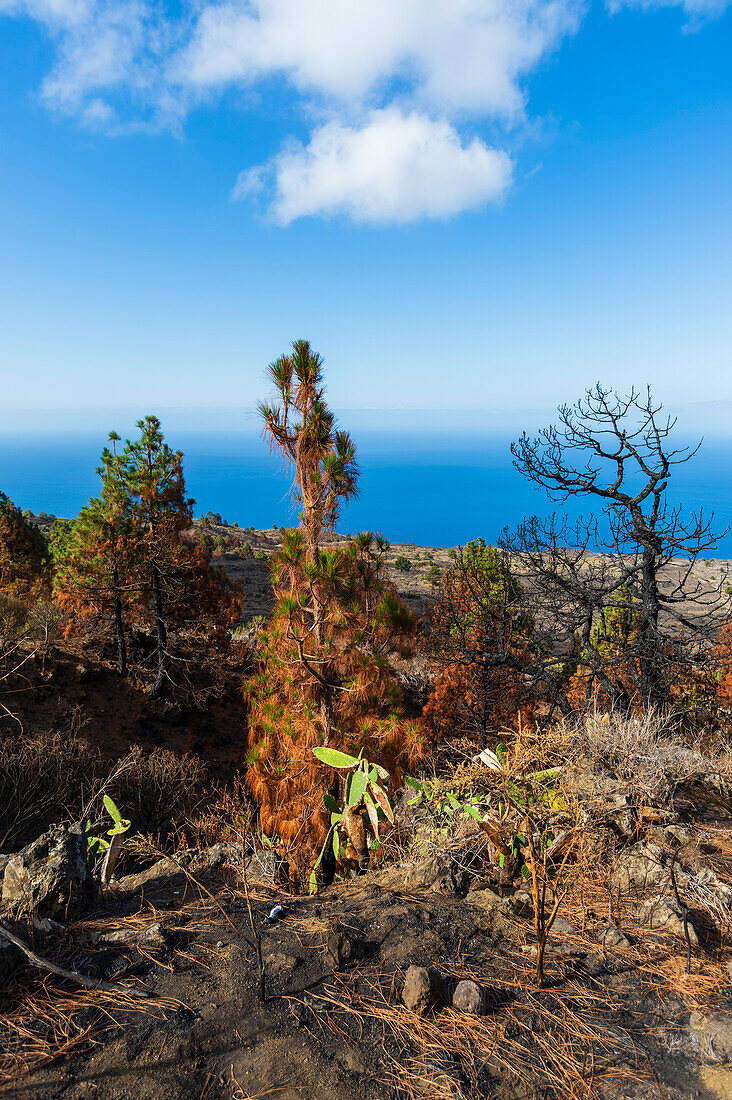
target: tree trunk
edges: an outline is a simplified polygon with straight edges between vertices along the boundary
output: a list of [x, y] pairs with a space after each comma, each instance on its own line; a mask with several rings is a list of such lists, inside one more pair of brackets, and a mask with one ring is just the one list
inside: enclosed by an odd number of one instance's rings
[[157, 567], [154, 563], [151, 568], [151, 576], [154, 614], [157, 637], [157, 654], [158, 664], [156, 680], [151, 692], [153, 696], [159, 695], [163, 688], [167, 675], [167, 631], [163, 616], [163, 608], [161, 578]]
[[118, 656], [118, 669], [120, 676], [126, 676], [127, 672], [127, 653], [122, 616], [122, 603], [120, 595], [118, 571], [115, 566], [113, 576], [113, 594], [114, 612], [115, 632]]
[[659, 704], [663, 701], [660, 683], [659, 664], [660, 657], [658, 628], [660, 608], [657, 577], [658, 557], [656, 549], [652, 546], [645, 544], [643, 553], [641, 572], [641, 603], [638, 628], [639, 676], [640, 687], [644, 708]]
[[333, 708], [333, 702], [331, 694], [329, 690], [321, 702], [320, 711], [321, 720], [323, 731], [323, 746], [327, 748], [330, 744], [332, 736], [336, 729]]

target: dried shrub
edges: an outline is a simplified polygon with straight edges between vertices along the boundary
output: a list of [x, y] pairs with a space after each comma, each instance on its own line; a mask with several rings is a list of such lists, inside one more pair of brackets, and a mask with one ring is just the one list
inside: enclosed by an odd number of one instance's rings
[[49, 599], [40, 599], [29, 609], [28, 623], [34, 639], [43, 646], [47, 646], [58, 639], [64, 628], [64, 613], [54, 601]]
[[28, 738], [20, 734], [5, 737], [0, 744], [0, 851], [17, 851], [58, 821], [77, 817], [81, 813], [85, 799], [99, 772], [99, 757], [89, 744], [75, 734], [45, 733]]
[[0, 591], [0, 654], [3, 649], [11, 646], [24, 634], [27, 628], [29, 609], [27, 602], [16, 596], [11, 595], [6, 592]]
[[253, 811], [243, 777], [237, 773], [227, 785], [217, 788], [212, 797], [212, 801], [191, 818], [187, 838], [194, 846], [202, 848], [218, 843], [227, 843], [243, 841], [250, 833]]
[[138, 746], [132, 750], [134, 758], [120, 777], [114, 793], [115, 798], [125, 815], [131, 819], [133, 830], [152, 837], [158, 844], [164, 846], [173, 843], [211, 797], [211, 792], [206, 765], [196, 757], [186, 754], [181, 756], [167, 749], [157, 748], [147, 754]]
[[610, 777], [626, 788], [639, 804], [663, 804], [679, 784], [689, 782], [697, 778], [719, 776], [729, 774], [730, 760], [728, 749], [707, 746], [704, 752], [668, 724], [659, 712], [651, 710], [629, 715], [618, 712], [590, 713], [576, 728], [567, 745], [569, 758], [575, 763], [575, 769]]

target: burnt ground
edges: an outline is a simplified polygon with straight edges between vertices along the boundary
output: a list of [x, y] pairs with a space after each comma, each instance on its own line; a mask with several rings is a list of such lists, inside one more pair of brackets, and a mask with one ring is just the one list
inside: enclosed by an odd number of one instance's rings
[[[475, 880], [467, 896], [419, 883], [420, 874], [397, 867], [333, 886], [313, 897], [289, 897], [270, 879], [249, 877], [247, 891], [238, 865], [185, 874], [169, 866], [120, 880], [90, 917], [48, 937], [36, 950], [82, 972], [118, 983], [120, 994], [81, 991], [63, 980], [27, 968], [17, 973], [3, 995], [0, 1066], [5, 1084], [1, 1095], [20, 1100], [123, 1100], [246, 1099], [275, 1095], [285, 1100], [496, 1098], [500, 1100], [577, 1097], [724, 1100], [732, 1095], [732, 990], [721, 956], [694, 946], [688, 977], [684, 945], [680, 938], [636, 925], [628, 913], [616, 912], [631, 944], [621, 952], [597, 943], [603, 921], [601, 890], [566, 903], [562, 911], [570, 920], [548, 961], [548, 988], [538, 989], [530, 954], [534, 926]], [[487, 1014], [473, 1017], [439, 1003], [423, 1018], [399, 1002], [405, 972], [410, 963], [438, 968], [448, 997], [458, 978], [475, 978], [487, 993]], [[252, 926], [261, 939], [265, 977], [262, 999]], [[134, 1002], [124, 992], [145, 987], [150, 999]], [[344, 943], [355, 949], [356, 960], [343, 961]], [[285, 907], [272, 923], [266, 919], [275, 903]], [[113, 929], [123, 942], [98, 942]]]
[[[246, 709], [242, 690], [248, 653], [240, 647], [232, 647], [228, 654], [216, 654], [214, 660], [196, 650], [176, 649], [180, 657], [179, 688], [159, 698], [150, 697], [150, 675], [133, 668], [124, 680], [117, 673], [111, 644], [98, 639], [85, 641], [59, 638], [49, 645], [36, 648], [29, 646], [20, 673], [7, 684], [4, 700], [15, 718], [0, 712], [0, 736], [16, 736], [21, 729], [28, 737], [41, 731], [78, 734], [99, 750], [103, 760], [113, 761], [124, 755], [133, 744], [147, 749], [164, 748], [180, 754], [192, 752], [209, 765], [214, 775], [227, 776], [240, 765], [246, 742]], [[135, 638], [130, 639], [130, 661], [144, 660], [146, 651], [135, 649]], [[151, 640], [140, 635], [140, 642], [149, 648]]]

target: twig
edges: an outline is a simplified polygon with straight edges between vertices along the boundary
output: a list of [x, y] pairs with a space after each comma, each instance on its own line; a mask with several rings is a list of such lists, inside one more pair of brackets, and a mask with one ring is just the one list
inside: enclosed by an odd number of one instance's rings
[[135, 998], [146, 998], [151, 995], [149, 991], [144, 989], [123, 987], [87, 976], [75, 971], [64, 968], [36, 954], [20, 939], [0, 924], [0, 935], [23, 952], [31, 964], [37, 968], [48, 971], [82, 986], [115, 994], [122, 994]]
[[673, 852], [670, 867], [672, 885], [677, 904], [682, 911], [683, 925], [683, 929], [687, 947], [686, 974], [689, 975], [691, 968], [691, 943], [688, 928], [688, 907], [684, 901], [682, 901], [678, 888], [675, 872], [675, 863], [680, 851], [685, 847], [683, 846]]
[[262, 1004], [266, 1003], [265, 992], [265, 972], [262, 952], [261, 937], [255, 925], [252, 910], [249, 893], [246, 860], [246, 849], [245, 838], [241, 838], [243, 851], [242, 870], [242, 876], [251, 929], [256, 945], [259, 973], [259, 980], [258, 985], [259, 999]]

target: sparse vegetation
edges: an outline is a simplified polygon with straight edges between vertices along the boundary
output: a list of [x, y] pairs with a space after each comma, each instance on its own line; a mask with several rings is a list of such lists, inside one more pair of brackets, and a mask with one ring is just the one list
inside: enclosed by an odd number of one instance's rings
[[[156, 417], [140, 420], [138, 438], [123, 445], [114, 432], [101, 458], [101, 490], [72, 522], [33, 517], [0, 498], [0, 875], [14, 852], [3, 932], [20, 939], [40, 978], [17, 962], [0, 1022], [0, 1075], [41, 1074], [62, 1058], [104, 1058], [110, 1018], [133, 1037], [141, 1002], [155, 1011], [144, 1020], [174, 1043], [182, 1003], [206, 1073], [183, 1069], [197, 1096], [243, 1096], [232, 1056], [225, 1080], [200, 1036], [219, 1017], [221, 1035], [243, 1009], [252, 1024], [245, 1046], [272, 1054], [272, 1026], [280, 1042], [287, 1006], [328, 1089], [336, 1038], [399, 1098], [559, 1097], [657, 1093], [671, 1042], [696, 1067], [704, 1047], [692, 1021], [727, 1011], [732, 920], [732, 617], [725, 565], [700, 558], [716, 541], [708, 521], [679, 514], [664, 496], [674, 465], [693, 456], [670, 446], [671, 426], [650, 396], [622, 398], [597, 386], [534, 441], [524, 436], [513, 450], [522, 472], [556, 496], [581, 495], [601, 508], [571, 529], [558, 519], [529, 518], [495, 548], [479, 538], [451, 550], [390, 546], [379, 534], [336, 534], [340, 511], [359, 489], [355, 441], [338, 427], [326, 401], [322, 360], [304, 340], [270, 367], [275, 401], [260, 408], [266, 436], [293, 472], [300, 527], [259, 530], [226, 524], [218, 512], [194, 520], [180, 452], [169, 448]], [[39, 836], [56, 854], [43, 867], [67, 875], [46, 913], [40, 901], [9, 907]], [[93, 879], [80, 920], [64, 910], [85, 874]], [[289, 1086], [252, 1073], [257, 1095]], [[244, 588], [240, 594], [210, 560], [214, 553]], [[633, 464], [643, 475], [631, 492], [624, 479]]]

